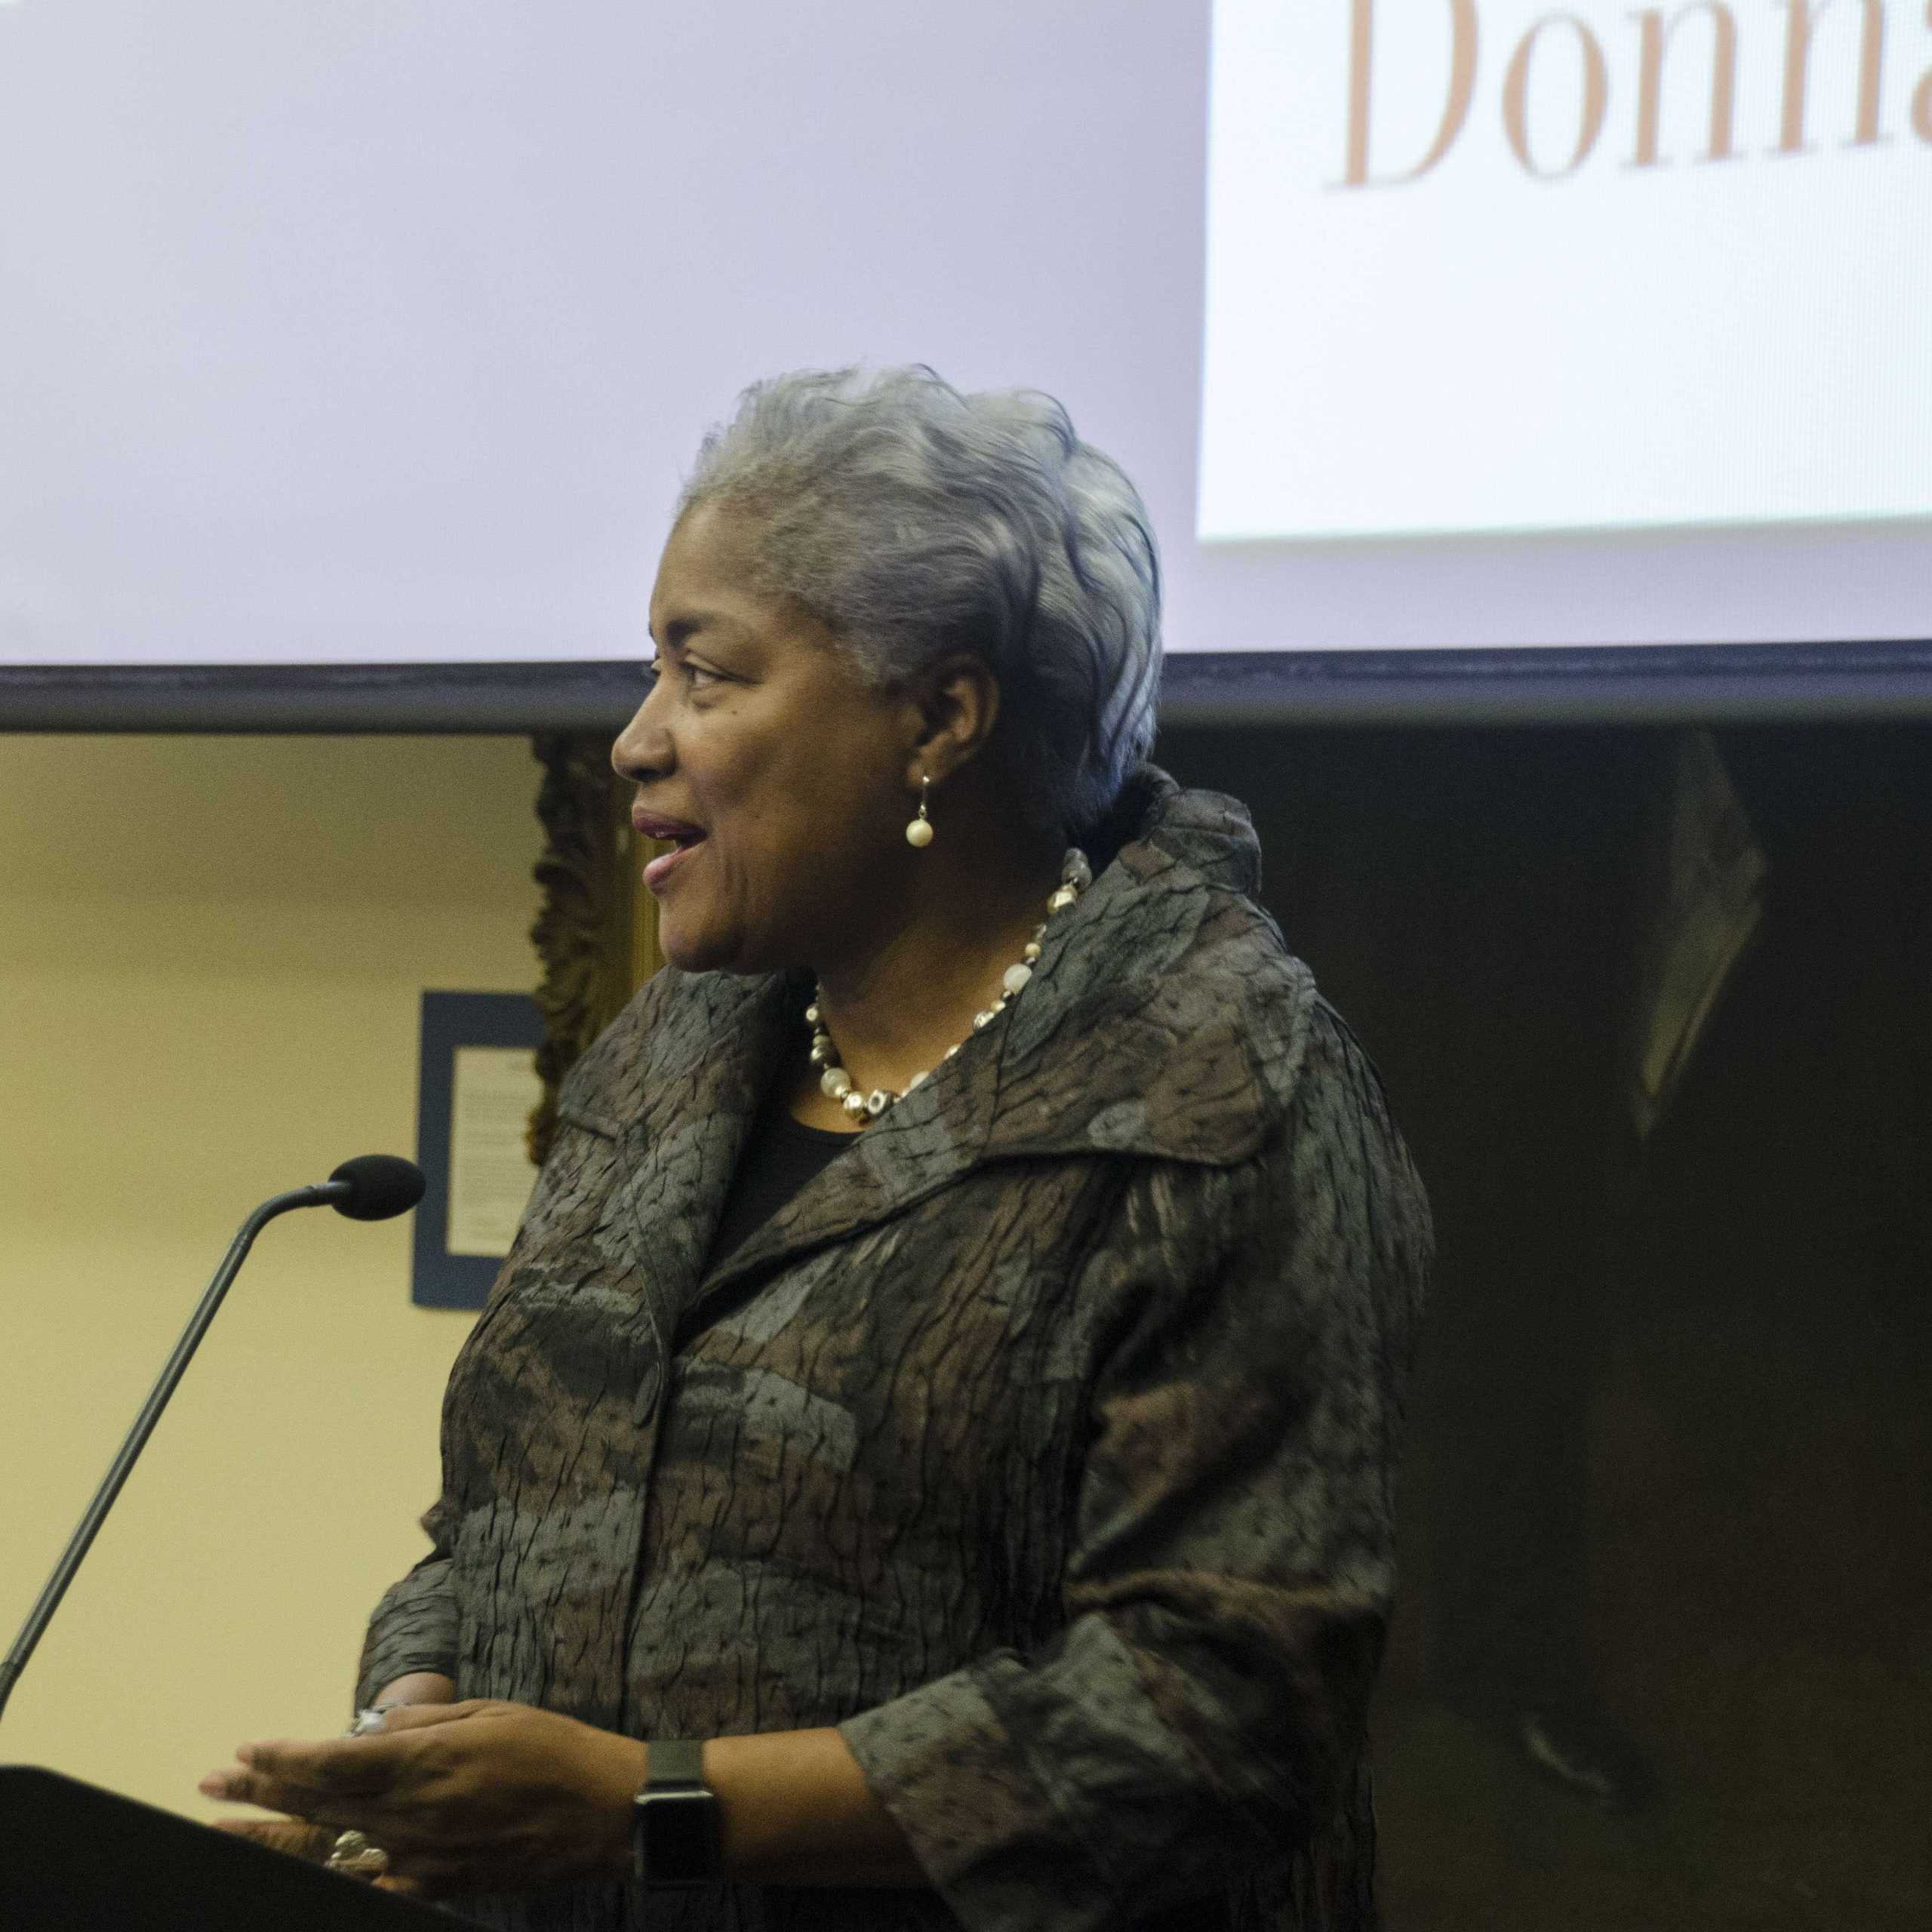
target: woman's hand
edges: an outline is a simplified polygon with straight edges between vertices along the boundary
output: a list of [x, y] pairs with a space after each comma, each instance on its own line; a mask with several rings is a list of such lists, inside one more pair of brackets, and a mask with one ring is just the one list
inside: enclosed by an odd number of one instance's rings
[[[217, 1828], [279, 1853], [318, 1864], [328, 1861], [339, 1834], [334, 1828], [291, 1820], [232, 1818], [219, 1820]], [[420, 1672], [401, 1675], [377, 1693], [372, 1707], [386, 1711], [404, 1705], [448, 1705], [456, 1701], [454, 1680], [440, 1673]], [[397, 1881], [390, 1881], [389, 1889], [414, 1890]]]
[[643, 1744], [530, 1706], [471, 1700], [456, 1704], [417, 1703], [390, 1709], [382, 1734], [318, 1742], [275, 1741], [242, 1746], [235, 1767], [211, 1774], [199, 1786], [205, 1795], [282, 1813], [285, 1822], [236, 1821], [229, 1828], [276, 1849], [324, 1857], [339, 1830], [357, 1828], [389, 1856], [386, 1885], [429, 1897], [525, 1890], [570, 1883], [623, 1879], [629, 1869], [633, 1798], [645, 1774]]

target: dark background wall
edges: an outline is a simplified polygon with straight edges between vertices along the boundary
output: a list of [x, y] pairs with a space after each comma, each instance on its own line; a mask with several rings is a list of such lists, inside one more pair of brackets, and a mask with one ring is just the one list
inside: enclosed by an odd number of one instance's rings
[[[1263, 840], [1265, 900], [1378, 1061], [1431, 1190], [1438, 1219], [1440, 1272], [1417, 1388], [1404, 1513], [1404, 1590], [1379, 1720], [1386, 1901], [1393, 1932], [1477, 1926], [1921, 1927], [1932, 1918], [1932, 728], [1849, 724], [1721, 732], [1717, 743], [1768, 862], [1762, 925], [1727, 984], [1667, 1115], [1640, 1146], [1619, 1088], [1675, 738], [1665, 731], [1169, 729], [1156, 755], [1178, 776], [1243, 798]], [[1629, 1806], [1613, 1815], [1538, 1772], [1523, 1746], [1523, 1718], [1545, 1712], [1617, 1770]]]

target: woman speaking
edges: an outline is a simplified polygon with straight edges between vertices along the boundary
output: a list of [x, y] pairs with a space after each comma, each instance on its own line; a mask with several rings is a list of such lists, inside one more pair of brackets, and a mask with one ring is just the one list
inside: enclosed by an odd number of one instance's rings
[[386, 1871], [382, 1881], [503, 1928], [1361, 1928], [1373, 1920], [1364, 1720], [1392, 1595], [1391, 1496], [1405, 1364], [1430, 1247], [1426, 1204], [1367, 1060], [1255, 903], [1259, 856], [1244, 811], [1147, 765], [1158, 676], [1158, 568], [1137, 494], [1044, 397], [959, 393], [927, 371], [793, 375], [755, 386], [700, 453], [655, 580], [649, 689], [614, 749], [641, 832], [669, 848], [646, 869], [669, 963], [571, 1073], [558, 1140], [498, 1283], [451, 1376], [430, 1554], [377, 1609], [359, 1685], [372, 1734], [251, 1746], [203, 1788], [288, 1819], [235, 1829]]

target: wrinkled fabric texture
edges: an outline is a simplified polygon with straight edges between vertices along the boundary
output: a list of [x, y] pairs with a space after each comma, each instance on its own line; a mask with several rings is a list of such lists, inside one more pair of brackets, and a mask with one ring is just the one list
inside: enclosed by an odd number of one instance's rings
[[805, 990], [796, 980], [660, 973], [577, 1066], [561, 1097], [562, 1128], [503, 1273], [454, 1368], [444, 1411], [444, 1492], [425, 1520], [434, 1552], [383, 1600], [368, 1632], [360, 1694], [416, 1669], [451, 1674], [462, 1696], [521, 1700], [647, 1739], [837, 1726], [933, 1881], [931, 1892], [724, 1886], [645, 1894], [615, 1885], [463, 1904], [463, 1915], [506, 1929], [1064, 1932], [1121, 1926], [1357, 1932], [1371, 1924], [1373, 1827], [1361, 1738], [1392, 1594], [1392, 1492], [1407, 1359], [1430, 1254], [1426, 1203], [1367, 1058], [1254, 901], [1259, 856], [1243, 809], [1145, 771], [1130, 790], [1126, 841], [1075, 906], [1054, 918], [1026, 992], [715, 1266], [704, 1266], [737, 1158], [762, 1097], [796, 1047]]

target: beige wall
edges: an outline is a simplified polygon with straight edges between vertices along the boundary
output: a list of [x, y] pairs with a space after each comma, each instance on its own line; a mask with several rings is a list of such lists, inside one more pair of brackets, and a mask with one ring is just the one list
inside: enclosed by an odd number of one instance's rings
[[[8, 1641], [240, 1220], [261, 1197], [317, 1178], [356, 1152], [414, 1152], [418, 995], [424, 987], [515, 991], [531, 986], [537, 768], [521, 739], [0, 737], [0, 1622]], [[363, 1619], [380, 1591], [423, 1547], [414, 1521], [433, 1494], [438, 1395], [469, 1315], [414, 1309], [408, 1301], [408, 1221], [367, 1226], [310, 1210], [268, 1228], [0, 1724], [0, 1761], [37, 1761], [192, 1815], [208, 1812], [193, 1784], [245, 1737], [340, 1729]]]

